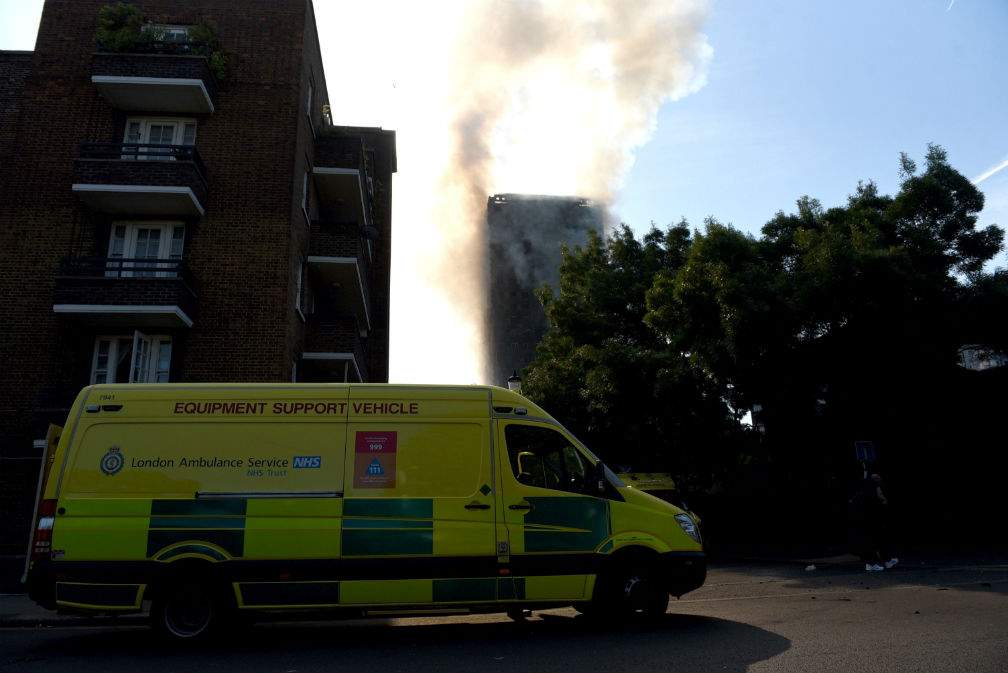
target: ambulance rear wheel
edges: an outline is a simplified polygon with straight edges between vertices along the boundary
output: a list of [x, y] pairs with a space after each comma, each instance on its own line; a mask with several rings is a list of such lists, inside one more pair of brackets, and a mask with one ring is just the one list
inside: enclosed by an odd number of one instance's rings
[[152, 626], [161, 635], [171, 640], [194, 642], [207, 637], [217, 624], [221, 607], [210, 588], [203, 584], [195, 581], [184, 581], [169, 585], [153, 603], [151, 611]]
[[512, 607], [506, 611], [507, 616], [516, 623], [525, 623], [532, 615], [532, 611], [527, 609]]

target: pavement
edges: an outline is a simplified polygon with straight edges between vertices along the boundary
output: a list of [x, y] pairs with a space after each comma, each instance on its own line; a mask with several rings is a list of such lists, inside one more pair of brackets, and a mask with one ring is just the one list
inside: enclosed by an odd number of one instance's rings
[[147, 615], [140, 614], [111, 616], [99, 615], [94, 616], [58, 614], [40, 607], [22, 593], [16, 594], [0, 594], [0, 628], [31, 627], [49, 627], [96, 625], [114, 626], [119, 625], [141, 625], [147, 622]]
[[80, 618], [56, 616], [36, 608], [23, 596], [0, 595], [0, 671], [144, 671], [148, 673], [196, 669], [226, 671], [352, 671], [356, 673], [403, 671], [652, 671], [788, 671], [795, 670], [898, 671], [941, 670], [1008, 671], [1008, 560], [909, 562], [883, 573], [867, 574], [848, 559], [836, 557], [807, 572], [803, 563], [735, 563], [712, 567], [704, 587], [671, 604], [668, 615], [654, 622], [604, 629], [568, 609], [537, 612], [525, 624], [515, 624], [502, 615], [378, 619], [337, 622], [268, 622], [196, 648], [162, 644], [135, 618]]

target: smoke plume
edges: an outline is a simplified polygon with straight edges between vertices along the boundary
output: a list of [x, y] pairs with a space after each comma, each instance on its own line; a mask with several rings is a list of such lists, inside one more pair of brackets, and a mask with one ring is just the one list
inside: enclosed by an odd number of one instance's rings
[[[392, 374], [394, 381], [485, 382], [481, 315], [484, 295], [486, 197], [497, 192], [581, 195], [603, 205], [610, 203], [632, 164], [634, 153], [653, 133], [659, 106], [701, 88], [711, 52], [702, 28], [708, 6], [704, 0], [513, 0], [424, 3], [374, 2], [365, 7], [333, 7], [319, 0], [316, 7], [335, 122], [385, 126], [397, 130], [399, 166], [393, 193]], [[374, 53], [390, 51], [371, 63], [366, 75], [347, 73], [346, 54]], [[356, 31], [354, 24], [382, 29]], [[336, 91], [349, 92], [349, 100], [337, 98]]]

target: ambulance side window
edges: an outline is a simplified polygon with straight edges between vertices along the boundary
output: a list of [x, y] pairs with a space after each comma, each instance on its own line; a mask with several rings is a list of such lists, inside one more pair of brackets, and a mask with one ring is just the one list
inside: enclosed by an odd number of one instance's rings
[[550, 428], [539, 426], [516, 424], [509, 424], [505, 429], [505, 436], [511, 468], [517, 481], [525, 485], [582, 494], [589, 492], [587, 481], [588, 465], [574, 446], [560, 433]]

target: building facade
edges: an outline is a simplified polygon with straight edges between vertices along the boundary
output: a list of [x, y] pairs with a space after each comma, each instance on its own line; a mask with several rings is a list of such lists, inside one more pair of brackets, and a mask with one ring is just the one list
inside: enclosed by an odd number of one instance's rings
[[488, 346], [488, 371], [491, 385], [505, 386], [512, 375], [521, 373], [534, 357], [536, 347], [547, 330], [547, 320], [535, 291], [544, 284], [558, 289], [562, 246], [585, 245], [592, 230], [602, 236], [604, 224], [603, 212], [588, 200], [580, 197], [543, 196], [516, 194], [496, 194], [488, 198], [487, 215], [488, 265], [486, 331]]
[[[79, 389], [92, 383], [249, 381], [387, 381], [391, 234], [391, 178], [396, 169], [395, 134], [381, 129], [334, 126], [311, 0], [137, 0], [128, 14], [109, 14], [105, 0], [45, 0], [35, 52], [0, 52], [0, 285], [6, 310], [0, 333], [0, 553], [18, 553], [26, 543], [43, 441], [50, 423], [60, 424]], [[99, 33], [99, 15], [115, 22], [112, 33]]]

